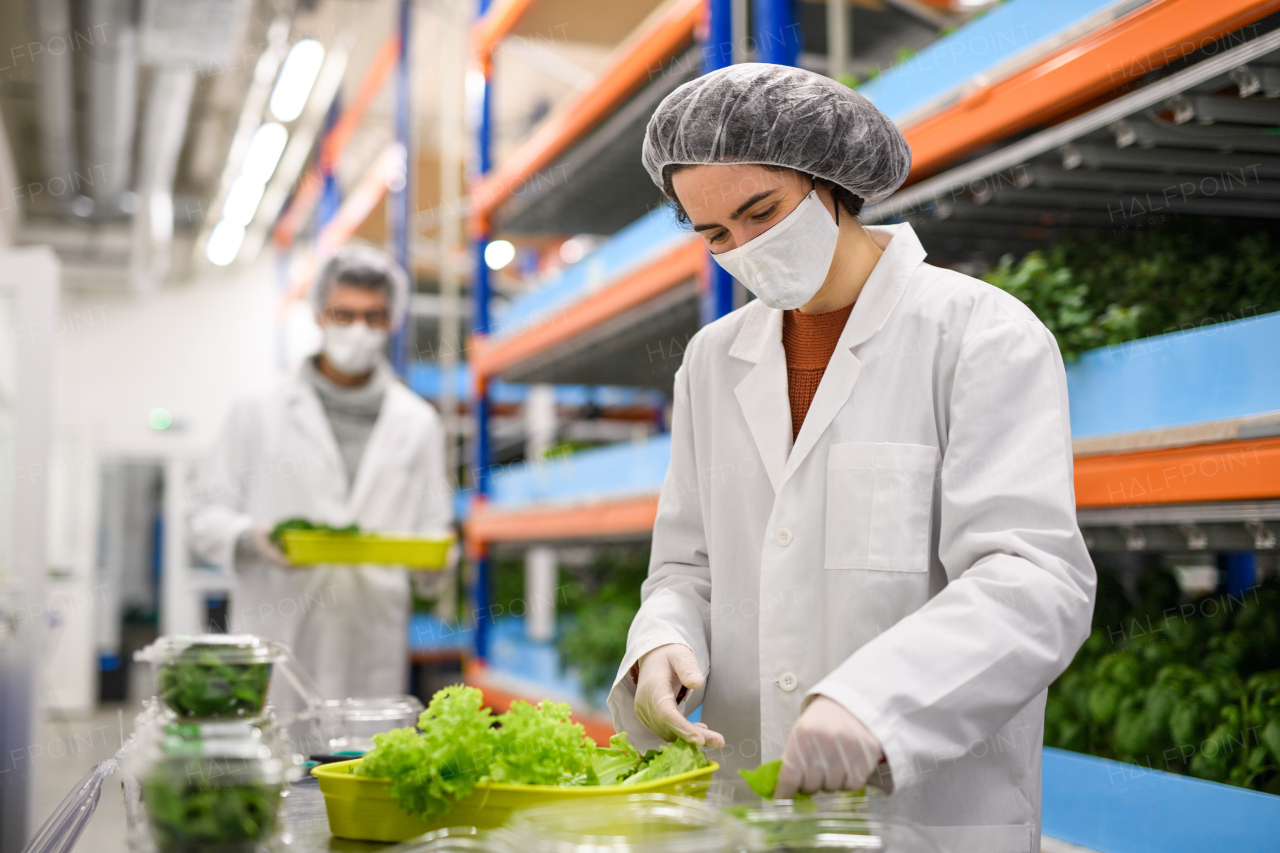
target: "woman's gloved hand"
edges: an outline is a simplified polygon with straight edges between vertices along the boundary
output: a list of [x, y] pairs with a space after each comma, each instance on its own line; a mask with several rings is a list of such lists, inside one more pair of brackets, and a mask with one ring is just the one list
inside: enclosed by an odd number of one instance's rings
[[272, 526], [264, 523], [260, 523], [253, 526], [245, 535], [248, 541], [247, 543], [254, 554], [261, 559], [271, 564], [284, 568], [293, 568], [294, 566], [285, 554], [271, 539]]
[[701, 747], [724, 747], [724, 738], [701, 723], [691, 723], [679, 710], [677, 696], [682, 687], [692, 690], [701, 687], [705, 681], [692, 650], [683, 644], [673, 643], [657, 647], [646, 654], [639, 660], [634, 707], [637, 718], [654, 734], [667, 741], [684, 740]]
[[791, 730], [783, 755], [782, 766], [775, 792], [775, 798], [791, 799], [798, 790], [809, 794], [819, 790], [853, 790], [863, 786], [884, 755], [878, 740], [858, 719], [838, 703], [824, 696], [817, 696], [807, 707]]

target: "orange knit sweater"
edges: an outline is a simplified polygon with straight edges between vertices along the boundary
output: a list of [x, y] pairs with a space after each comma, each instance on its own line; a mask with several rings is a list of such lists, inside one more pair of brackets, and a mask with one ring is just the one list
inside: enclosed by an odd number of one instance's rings
[[788, 391], [794, 440], [799, 432], [823, 375], [853, 308], [852, 304], [843, 308], [821, 313], [803, 313], [794, 310], [784, 311], [782, 335], [787, 367]]

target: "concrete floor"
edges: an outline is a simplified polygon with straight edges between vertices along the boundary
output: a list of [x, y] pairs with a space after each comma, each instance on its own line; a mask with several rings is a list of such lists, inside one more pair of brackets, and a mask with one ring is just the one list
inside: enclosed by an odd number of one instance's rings
[[[95, 764], [112, 756], [120, 747], [120, 715], [122, 711], [125, 736], [133, 729], [133, 718], [141, 710], [137, 703], [102, 705], [90, 717], [78, 719], [43, 719], [36, 740], [40, 753], [32, 757], [32, 765], [35, 770], [35, 824], [31, 829], [32, 833], [48, 818], [66, 796]], [[98, 807], [81, 839], [79, 849], [103, 853], [124, 853], [128, 850], [127, 827], [119, 773], [104, 782]]]

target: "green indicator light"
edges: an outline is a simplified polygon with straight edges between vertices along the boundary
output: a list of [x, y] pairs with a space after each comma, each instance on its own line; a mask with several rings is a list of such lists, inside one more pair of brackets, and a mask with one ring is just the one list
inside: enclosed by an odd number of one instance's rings
[[163, 430], [168, 428], [173, 422], [173, 417], [169, 410], [162, 408], [154, 408], [149, 412], [148, 421], [151, 428], [157, 430]]

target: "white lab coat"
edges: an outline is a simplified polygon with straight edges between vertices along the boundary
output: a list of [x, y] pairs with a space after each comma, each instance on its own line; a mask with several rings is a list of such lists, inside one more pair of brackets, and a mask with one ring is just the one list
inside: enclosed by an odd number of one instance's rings
[[[236, 402], [218, 441], [189, 488], [189, 533], [194, 551], [211, 564], [234, 569], [235, 581], [229, 604], [229, 630], [254, 634], [287, 644], [327, 699], [397, 694], [407, 690], [407, 654], [410, 595], [406, 569], [389, 567], [325, 565], [284, 569], [258, 559], [236, 560], [236, 540], [255, 523], [273, 524], [296, 516], [341, 527], [356, 522], [363, 530], [433, 534], [448, 533], [452, 516], [450, 491], [445, 481], [443, 431], [437, 411], [397, 381], [390, 382], [351, 489], [332, 430], [316, 392], [304, 379], [292, 374]], [[291, 699], [273, 688], [274, 701], [288, 706]]]
[[629, 667], [643, 654], [664, 643], [687, 643], [709, 679], [686, 703], [686, 713], [702, 703], [704, 722], [727, 738], [717, 759], [730, 771], [780, 757], [790, 729], [811, 696], [825, 694], [855, 714], [882, 743], [888, 764], [872, 781], [893, 792], [884, 807], [924, 825], [950, 827], [947, 847], [993, 853], [1039, 849], [1040, 753], [1046, 687], [1063, 671], [1089, 632], [1095, 572], [1076, 522], [1067, 395], [1063, 365], [1054, 338], [1022, 303], [990, 285], [924, 263], [925, 252], [909, 224], [867, 228], [884, 252], [858, 298], [793, 447], [780, 313], [755, 301], [702, 329], [691, 341], [675, 380], [671, 460], [659, 502], [648, 581], [609, 702], [615, 724], [646, 747], [657, 743], [635, 716]]

